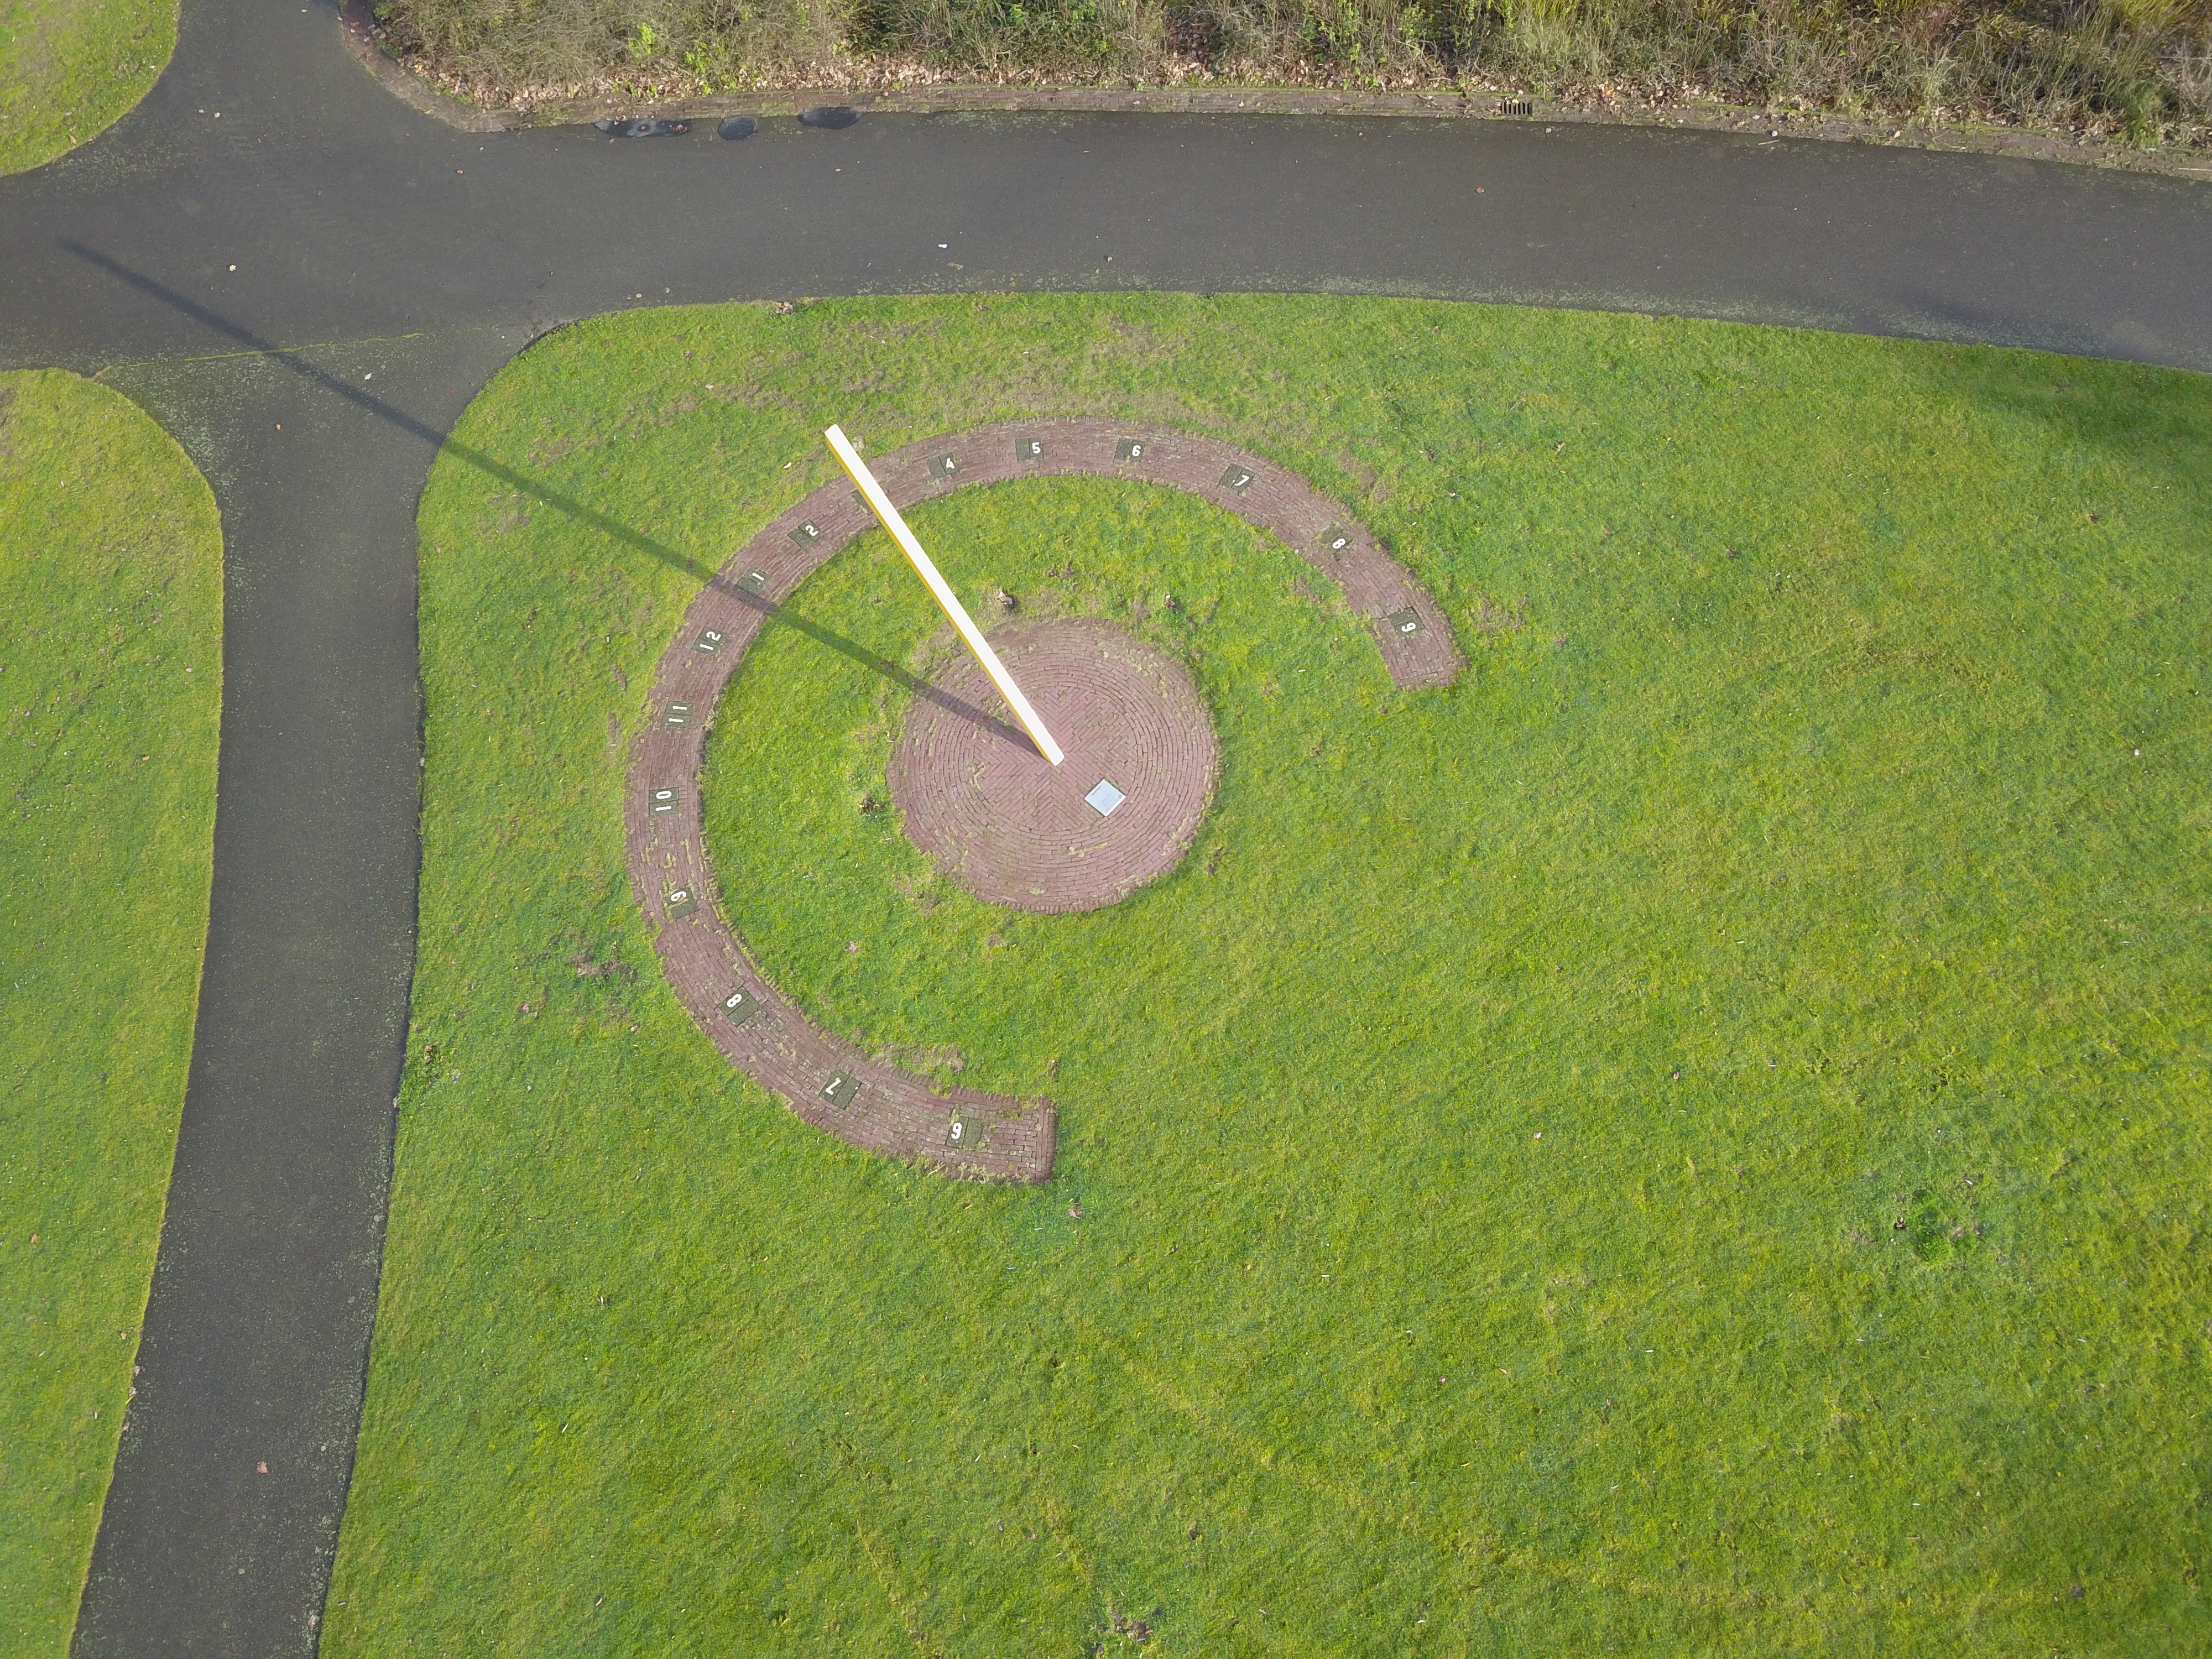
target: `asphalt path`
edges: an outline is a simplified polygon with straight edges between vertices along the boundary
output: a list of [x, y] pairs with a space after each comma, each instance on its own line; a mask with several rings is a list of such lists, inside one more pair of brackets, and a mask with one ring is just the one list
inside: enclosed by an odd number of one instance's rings
[[223, 513], [227, 571], [225, 686], [212, 912], [191, 1073], [131, 1405], [76, 1632], [82, 1656], [312, 1653], [350, 1471], [374, 1314], [414, 944], [421, 714], [415, 654], [415, 505], [441, 434], [497, 366], [549, 325], [621, 307], [856, 293], [1127, 289], [1365, 292], [1629, 309], [2052, 349], [2212, 370], [2212, 187], [1996, 158], [1619, 128], [1348, 118], [975, 115], [870, 118], [841, 132], [769, 121], [754, 137], [610, 141], [586, 129], [464, 135], [409, 112], [346, 57], [324, 0], [185, 0], [177, 57], [142, 106], [84, 149], [0, 185], [0, 364], [101, 371], [169, 426], [210, 477]]

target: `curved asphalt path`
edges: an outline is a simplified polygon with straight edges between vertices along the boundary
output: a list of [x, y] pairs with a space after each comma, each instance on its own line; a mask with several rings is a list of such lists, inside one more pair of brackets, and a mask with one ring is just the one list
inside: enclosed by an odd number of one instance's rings
[[773, 122], [753, 139], [608, 142], [584, 131], [465, 136], [405, 110], [344, 55], [329, 0], [185, 0], [177, 57], [144, 104], [94, 143], [46, 168], [0, 181], [0, 364], [104, 370], [182, 439], [218, 494], [227, 543], [226, 678], [211, 921], [193, 1063], [131, 1406], [76, 1633], [80, 1655], [258, 1655], [312, 1652], [347, 1487], [374, 1310], [414, 940], [420, 705], [415, 662], [413, 510], [439, 437], [489, 374], [545, 325], [626, 305], [860, 292], [1123, 288], [1383, 292], [1640, 309], [2037, 347], [2212, 368], [2212, 188], [2008, 160], [1624, 129], [1338, 118], [881, 116], [836, 134]]

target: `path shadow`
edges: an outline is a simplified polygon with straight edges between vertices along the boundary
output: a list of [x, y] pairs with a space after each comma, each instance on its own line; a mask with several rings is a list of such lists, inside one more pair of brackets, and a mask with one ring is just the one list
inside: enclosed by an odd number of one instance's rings
[[1042, 755], [1025, 730], [941, 689], [813, 618], [755, 594], [681, 551], [495, 459], [328, 372], [290, 349], [280, 347], [196, 301], [82, 244], [64, 239], [60, 246], [94, 267], [395, 428], [422, 441], [434, 455], [441, 451], [552, 509], [672, 568], [760, 613], [767, 625], [787, 627], [890, 682], [1029, 754]]
[[2177, 453], [2173, 483], [2193, 493], [2203, 494], [2209, 477], [2199, 459], [2212, 407], [2212, 375], [2143, 355], [2120, 357], [2109, 342], [2081, 350], [1972, 345], [1955, 353], [1913, 355], [1905, 363], [1928, 394], [1954, 402], [1971, 401], [2004, 416], [2039, 425], [2063, 443], [2125, 457], [2139, 465], [2153, 447]]

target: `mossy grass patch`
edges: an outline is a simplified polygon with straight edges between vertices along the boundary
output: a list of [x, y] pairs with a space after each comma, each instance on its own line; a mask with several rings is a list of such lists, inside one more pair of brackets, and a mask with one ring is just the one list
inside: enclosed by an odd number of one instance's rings
[[[2209, 721], [2202, 550], [2212, 518], [2206, 381], [2138, 367], [1708, 324], [1367, 300], [1064, 296], [663, 311], [565, 330], [517, 360], [465, 416], [422, 502], [422, 649], [428, 717], [421, 956], [368, 1413], [323, 1638], [327, 1649], [1050, 1652], [1147, 1638], [1168, 1652], [2170, 1650], [2204, 1644], [2193, 1420], [2207, 1406], [2204, 1262]], [[772, 979], [821, 1023], [955, 1086], [1055, 1097], [1061, 1139], [1053, 1187], [979, 1189], [907, 1169], [814, 1132], [734, 1074], [659, 981], [622, 860], [628, 740], [658, 719], [649, 672], [706, 574], [832, 472], [818, 433], [834, 420], [879, 452], [993, 418], [1090, 414], [1219, 434], [1336, 495], [1429, 589], [1470, 662], [1449, 690], [1393, 688], [1370, 630], [1295, 553], [1194, 497], [1114, 479], [1022, 480], [920, 505], [914, 526], [969, 604], [1109, 617], [1188, 666], [1220, 735], [1218, 792], [1188, 859], [1117, 905], [1063, 916], [993, 908], [939, 876], [900, 832], [884, 778], [914, 676], [950, 641], [885, 537], [865, 536], [792, 594], [722, 698], [700, 787], [722, 903]], [[593, 512], [501, 520], [474, 452]]]
[[175, 48], [178, 0], [0, 0], [0, 174], [37, 167], [96, 135], [135, 106], [156, 81]]

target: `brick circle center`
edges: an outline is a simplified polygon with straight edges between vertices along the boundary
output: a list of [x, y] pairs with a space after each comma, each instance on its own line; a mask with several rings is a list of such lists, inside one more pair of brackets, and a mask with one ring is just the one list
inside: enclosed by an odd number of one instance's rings
[[[932, 678], [929, 690], [915, 695], [889, 768], [889, 784], [910, 840], [950, 877], [988, 902], [1047, 914], [1108, 906], [1171, 869], [1188, 852], [1213, 791], [1219, 749], [1208, 712], [1182, 665], [1109, 623], [1089, 618], [1004, 626], [989, 635], [992, 646], [1066, 753], [1061, 766], [1052, 767], [1020, 731], [979, 665], [963, 651]], [[1121, 798], [1107, 812], [1087, 799], [1103, 781]]]

